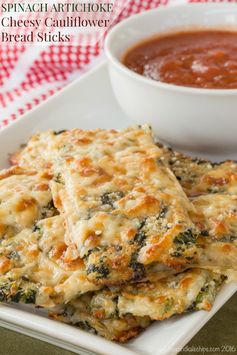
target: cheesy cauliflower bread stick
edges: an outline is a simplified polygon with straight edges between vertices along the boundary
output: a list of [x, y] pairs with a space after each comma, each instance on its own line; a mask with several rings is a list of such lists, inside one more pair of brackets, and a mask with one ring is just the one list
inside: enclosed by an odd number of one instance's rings
[[[33, 303], [33, 304], [51, 308], [60, 303], [60, 308], [64, 309], [63, 313], [54, 313], [54, 317], [79, 325], [88, 330], [90, 329], [110, 339], [125, 341], [134, 336], [150, 324], [151, 319], [158, 319], [170, 317], [173, 313], [180, 313], [191, 304], [193, 309], [209, 309], [215, 294], [215, 288], [221, 281], [221, 277], [208, 272], [194, 270], [165, 279], [160, 282], [152, 283], [148, 282], [109, 290], [96, 291], [96, 287], [87, 281], [81, 267], [81, 260], [74, 259], [73, 250], [69, 253], [66, 248], [63, 237], [64, 232], [63, 219], [58, 216], [41, 221], [36, 224], [34, 234], [29, 230], [25, 230], [16, 237], [3, 241], [1, 251], [1, 273], [3, 274], [0, 278], [0, 300], [7, 302]], [[142, 315], [137, 317], [138, 308], [147, 301], [149, 306], [143, 307]], [[90, 313], [84, 302], [90, 298]], [[78, 293], [85, 295], [78, 299]], [[176, 294], [176, 300], [172, 299]], [[5, 263], [5, 270], [2, 268]]]
[[[237, 163], [234, 161], [226, 161], [219, 163], [214, 163], [207, 160], [186, 156], [160, 144], [157, 144], [162, 152], [160, 159], [165, 163], [168, 163], [186, 193], [190, 197], [194, 197], [200, 195], [213, 193], [230, 194], [237, 194]], [[52, 166], [56, 158], [56, 152], [60, 143], [63, 133], [65, 140], [66, 131], [62, 131], [56, 132], [52, 131], [48, 131], [32, 136], [25, 148], [12, 155], [10, 159], [11, 164], [20, 166], [40, 168], [44, 169]], [[61, 143], [60, 154], [61, 155], [67, 156], [67, 148]], [[70, 150], [73, 150], [72, 145]]]
[[[120, 288], [105, 289], [101, 291], [96, 291], [96, 287], [87, 281], [82, 267], [80, 278], [80, 260], [74, 260], [73, 255], [63, 252], [65, 248], [62, 237], [64, 232], [61, 217], [57, 216], [37, 223], [35, 233], [25, 230], [16, 237], [4, 241], [0, 250], [1, 256], [0, 300], [6, 302], [12, 302], [31, 303], [52, 309], [55, 305], [60, 307], [61, 312], [51, 311], [51, 315], [56, 319], [77, 325], [111, 339], [123, 342], [137, 335], [140, 331], [148, 326], [153, 319], [165, 319], [177, 313], [181, 313], [190, 309], [204, 309], [209, 310], [214, 299], [217, 290], [222, 281], [221, 276], [204, 270], [191, 270], [153, 283], [149, 282], [124, 286]], [[2, 268], [5, 262], [5, 272]], [[83, 295], [78, 298], [79, 293]]]
[[[5, 274], [0, 279], [0, 301], [30, 303], [50, 308], [63, 302], [61, 306], [64, 310], [63, 314], [53, 313], [56, 319], [67, 318], [67, 322], [74, 323], [83, 327], [88, 330], [93, 328], [99, 334], [111, 339], [125, 341], [134, 336], [150, 324], [151, 319], [158, 319], [170, 317], [173, 313], [182, 313], [191, 303], [193, 309], [209, 309], [213, 300], [216, 288], [221, 283], [221, 277], [208, 272], [194, 270], [165, 279], [160, 282], [135, 284], [131, 286], [125, 286], [120, 289], [116, 288], [109, 290], [90, 292], [96, 289], [94, 285], [88, 283], [82, 273], [79, 279], [80, 260], [74, 260], [73, 253], [64, 253], [65, 245], [62, 238], [64, 233], [63, 220], [59, 215], [36, 223], [34, 234], [26, 230], [16, 237], [4, 241], [1, 250], [1, 270], [3, 274], [4, 257], [10, 264], [5, 263]], [[85, 306], [85, 300], [90, 299], [90, 313]], [[142, 304], [144, 305], [141, 316], [135, 315]], [[85, 292], [85, 296], [74, 301], [67, 302]], [[68, 275], [64, 270], [73, 270], [72, 276]], [[150, 307], [145, 306], [146, 301]], [[64, 271], [58, 267], [62, 267]]]
[[[149, 317], [137, 317], [130, 314], [127, 314], [122, 317], [114, 315], [109, 318], [98, 317], [94, 316], [90, 308], [93, 297], [93, 293], [88, 293], [71, 302], [66, 305], [62, 305], [57, 309], [49, 311], [49, 316], [54, 319], [71, 325], [77, 326], [82, 329], [106, 338], [109, 340], [117, 341], [123, 343], [137, 336], [142, 331], [150, 325], [152, 321]], [[111, 303], [113, 303], [113, 310], [116, 306], [116, 300], [117, 296], [111, 298]]]
[[57, 157], [55, 165], [55, 172], [60, 173], [60, 181], [51, 183], [55, 204], [66, 217], [67, 227], [67, 244], [74, 243], [77, 247], [80, 256], [84, 259], [87, 269], [88, 279], [95, 283], [108, 285], [140, 280], [146, 278], [146, 269], [157, 265], [161, 272], [172, 269], [177, 271], [189, 266], [194, 261], [196, 252], [195, 237], [196, 231], [189, 217], [192, 206], [183, 192], [179, 184], [169, 169], [160, 162], [162, 151], [154, 144], [151, 130], [147, 128], [135, 127], [121, 131], [109, 130], [99, 130], [85, 131], [77, 129], [61, 133], [54, 147]]
[[197, 242], [199, 247], [198, 252], [198, 266], [206, 268], [210, 268], [217, 272], [227, 275], [230, 281], [232, 280], [237, 281], [237, 195], [209, 194], [194, 198], [192, 201], [196, 209], [196, 212], [192, 218], [194, 222], [199, 228], [201, 232]]
[[30, 170], [15, 166], [9, 169], [3, 170], [0, 173], [0, 239], [7, 238], [16, 234], [25, 228], [31, 228], [37, 220], [52, 216], [57, 212], [53, 205], [52, 197], [49, 186], [49, 182], [52, 177], [45, 172], [38, 172], [35, 170]]
[[[148, 282], [126, 285], [116, 291], [116, 289], [95, 292], [90, 305], [91, 312], [94, 316], [104, 318], [109, 318], [116, 314], [120, 316], [127, 314], [132, 314], [136, 316], [148, 316], [153, 320], [163, 320], [170, 317], [175, 314], [179, 314], [191, 309], [196, 310], [201, 309], [210, 310], [218, 290], [223, 281], [223, 277], [206, 270], [196, 269], [191, 269], [176, 275], [172, 275], [156, 282]], [[115, 295], [117, 295], [116, 302], [114, 300]], [[112, 306], [114, 303], [114, 309]]]
[[[51, 266], [43, 267], [39, 264], [39, 270], [41, 277], [36, 277], [38, 282], [33, 282], [29, 280], [27, 272], [28, 266], [23, 259], [19, 261], [22, 256], [22, 250], [20, 256], [15, 253], [18, 248], [14, 248], [14, 254], [9, 247], [10, 256], [19, 260], [18, 269], [22, 260], [25, 265], [24, 276], [19, 277], [19, 270], [15, 270], [10, 274], [0, 277], [0, 300], [6, 302], [14, 302], [29, 303], [50, 308], [50, 315], [55, 319], [76, 325], [112, 340], [124, 342], [137, 335], [150, 324], [152, 320], [161, 320], [170, 317], [174, 314], [181, 313], [188, 310], [210, 309], [218, 289], [222, 282], [222, 276], [203, 270], [192, 270], [167, 278], [155, 283], [146, 282], [126, 286], [119, 288], [105, 289], [101, 291], [87, 292], [83, 295], [67, 303], [57, 304], [62, 302], [62, 298], [56, 300], [51, 282], [49, 282], [49, 272], [59, 274], [58, 268], [53, 270]], [[32, 240], [27, 237], [27, 241], [30, 245], [26, 250], [31, 249], [26, 256], [28, 262], [32, 261], [37, 252]], [[69, 283], [75, 290], [77, 278]], [[54, 247], [60, 249], [54, 237]], [[59, 277], [66, 277], [61, 273], [57, 277], [59, 282]], [[17, 246], [23, 246], [18, 240]], [[47, 252], [50, 244], [45, 247]], [[50, 223], [58, 217], [53, 217]], [[32, 254], [31, 261], [28, 254]], [[31, 269], [30, 274], [35, 270]]]
[[[16, 301], [29, 303], [29, 299], [38, 306], [51, 307], [58, 303], [67, 302], [81, 294], [98, 289], [98, 287], [88, 281], [86, 277], [84, 262], [79, 258], [74, 258], [73, 253], [64, 243], [64, 234], [63, 219], [59, 216], [55, 216], [41, 221], [36, 224], [33, 231], [30, 229], [25, 229], [17, 235], [2, 241], [0, 247], [0, 300], [5, 302]], [[34, 296], [27, 297], [29, 294]]]
[[[69, 251], [65, 246], [63, 237], [64, 231], [62, 218], [58, 216], [52, 218], [46, 219], [36, 225], [34, 234], [30, 229], [25, 229], [18, 235], [2, 242], [0, 249], [0, 302], [10, 302], [28, 304], [44, 307], [51, 309], [56, 306], [64, 309], [70, 300], [85, 292], [85, 299], [88, 298], [88, 291], [96, 290], [98, 287], [88, 282], [84, 274], [83, 260], [74, 259], [73, 250]], [[111, 339], [124, 341], [136, 335], [150, 324], [151, 320], [147, 317], [135, 317], [131, 315], [126, 315], [122, 319], [100, 320], [86, 314], [85, 310], [80, 309], [81, 316], [84, 320], [83, 324], [85, 330], [89, 330], [89, 322], [95, 326], [100, 334], [105, 336], [109, 334]]]
[[124, 286], [121, 288], [109, 288], [84, 295], [72, 301], [61, 309], [50, 313], [51, 317], [69, 324], [77, 325], [109, 339], [123, 342], [138, 334], [129, 332], [129, 337], [120, 336], [118, 332], [136, 321], [148, 325], [150, 320], [163, 320], [168, 318], [175, 314], [179, 314], [191, 310], [210, 310], [216, 295], [222, 283], [223, 279], [221, 276], [205, 270], [193, 269], [177, 275], [171, 276], [157, 282], [151, 283], [149, 282]]
[[208, 268], [229, 276], [229, 280], [237, 280], [237, 182], [237, 166], [235, 162], [227, 161], [222, 163], [216, 164], [207, 161], [195, 159], [175, 152], [163, 146], [165, 160], [169, 162], [170, 166], [186, 192], [190, 197], [190, 199], [195, 208], [195, 212], [191, 214], [191, 218], [200, 231], [200, 234], [197, 240], [198, 250], [198, 266]]
[[219, 163], [214, 163], [207, 160], [185, 156], [184, 154], [176, 152], [169, 148], [159, 145], [163, 153], [163, 161], [168, 163], [171, 169], [177, 178], [188, 197], [194, 197], [206, 194], [224, 194], [237, 195], [237, 163], [234, 161], [226, 161]]
[[52, 168], [55, 157], [53, 148], [54, 142], [63, 131], [56, 132], [54, 131], [45, 131], [47, 132], [38, 133], [32, 136], [29, 140], [26, 145], [24, 145], [16, 152], [10, 155], [9, 162], [10, 160], [11, 165], [16, 165], [25, 167], [45, 170], [49, 170]]
[[[212, 220], [217, 218], [226, 219], [229, 212], [233, 220], [234, 202], [234, 196], [232, 200], [224, 197], [224, 195], [234, 195], [236, 191], [236, 174], [237, 170], [235, 162], [224, 162], [219, 164], [215, 164], [204, 160], [188, 157], [161, 146], [162, 150], [162, 156], [158, 159], [165, 163], [169, 162], [171, 168], [185, 191], [192, 199], [192, 203], [196, 205], [199, 211], [198, 215], [195, 219], [196, 226], [201, 228], [198, 251], [198, 263], [207, 267], [208, 253], [211, 253], [209, 263], [213, 269], [218, 268], [215, 264], [218, 263], [218, 258], [213, 258], [214, 253], [213, 250], [221, 251], [221, 270], [227, 274], [227, 267], [236, 270], [236, 265], [235, 258], [231, 256], [235, 254], [235, 232], [232, 226], [228, 241], [226, 229], [223, 233], [222, 237], [215, 238], [213, 232], [208, 237], [204, 238], [205, 234], [209, 233], [204, 211], [201, 214], [200, 210], [204, 204], [199, 202], [204, 200], [199, 200], [197, 196], [210, 195], [207, 199], [209, 204], [213, 204]], [[42, 138], [38, 135], [29, 142], [29, 147], [22, 151], [22, 156], [20, 155], [19, 162], [25, 161], [27, 156], [30, 159], [30, 151], [39, 151], [40, 147], [44, 147], [46, 140], [51, 143], [51, 147], [59, 147], [57, 141], [62, 140], [61, 134], [56, 134], [52, 132], [42, 133]], [[145, 266], [145, 273], [149, 275], [150, 280], [153, 273], [157, 279], [158, 273], [161, 278], [172, 272], [173, 269], [160, 263], [152, 263]], [[61, 203], [59, 190], [65, 187], [63, 184], [53, 183], [53, 189], [54, 201], [58, 208], [63, 210]], [[136, 271], [137, 275], [144, 273], [143, 265], [139, 264], [136, 259], [136, 253], [134, 253], [131, 263]], [[65, 191], [62, 193], [64, 201], [64, 206], [68, 206], [68, 211], [72, 205], [73, 199], [68, 197], [68, 195]], [[62, 156], [67, 155], [69, 151], [76, 151], [76, 148], [70, 147], [63, 143], [61, 151]], [[225, 213], [221, 214], [220, 208], [215, 208], [223, 198], [222, 207], [225, 205]], [[182, 247], [179, 245], [175, 253], [177, 257], [182, 256]], [[102, 262], [97, 269], [104, 273], [108, 271]], [[101, 251], [102, 255], [108, 254], [109, 256], [112, 251], [108, 249]], [[190, 244], [190, 238], [183, 237], [183, 243]], [[126, 267], [123, 273], [131, 274], [131, 269]], [[62, 176], [58, 174], [56, 180], [62, 183]], [[108, 257], [107, 260], [112, 264], [114, 259]], [[113, 199], [117, 199], [120, 197], [114, 193]], [[107, 194], [105, 200], [112, 202]], [[124, 248], [121, 253], [125, 254], [128, 250]], [[118, 260], [120, 256], [120, 250], [117, 251]], [[78, 133], [76, 129], [73, 137]], [[71, 135], [69, 132], [62, 135]], [[190, 267], [196, 264], [190, 263]], [[164, 218], [163, 224], [167, 223]], [[33, 146], [37, 146], [37, 148], [32, 149]], [[141, 241], [142, 232], [139, 237]], [[51, 157], [56, 155], [51, 153]], [[74, 141], [71, 137], [70, 141]], [[41, 156], [45, 156], [42, 152]], [[97, 233], [101, 233], [98, 229]], [[70, 233], [68, 237], [70, 241]], [[127, 275], [128, 279], [131, 276]], [[31, 159], [34, 161], [35, 157]], [[225, 243], [223, 241], [224, 237]]]

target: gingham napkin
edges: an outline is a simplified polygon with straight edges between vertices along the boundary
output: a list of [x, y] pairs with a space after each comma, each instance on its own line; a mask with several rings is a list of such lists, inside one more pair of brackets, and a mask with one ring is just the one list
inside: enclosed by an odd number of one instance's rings
[[[11, 121], [17, 119], [31, 109], [80, 76], [103, 59], [103, 46], [100, 41], [95, 45], [91, 45], [83, 46], [79, 45], [75, 46], [67, 45], [22, 45], [18, 44], [9, 46], [5, 44], [1, 44], [0, 49], [0, 128], [4, 127]], [[124, 7], [123, 0], [119, 0], [122, 10], [116, 19], [114, 23], [121, 21], [131, 15], [160, 6], [167, 6], [173, 3], [178, 4], [182, 3], [186, 0], [127, 0]], [[206, 0], [187, 0], [190, 2], [206, 2]], [[225, 0], [229, 2], [236, 2], [237, 0]], [[223, 0], [215, 1], [211, 2], [220, 2]], [[4, 15], [0, 13], [0, 16]]]

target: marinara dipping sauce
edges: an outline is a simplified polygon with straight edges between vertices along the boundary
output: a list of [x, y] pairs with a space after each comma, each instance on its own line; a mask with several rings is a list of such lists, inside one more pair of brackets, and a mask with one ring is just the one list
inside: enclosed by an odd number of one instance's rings
[[219, 89], [232, 89], [237, 88], [237, 32], [220, 30], [201, 30], [178, 33], [168, 34], [161, 37], [153, 37], [136, 45], [136, 46], [128, 50], [124, 56], [123, 61], [124, 65], [133, 71], [146, 77], [154, 80], [181, 86], [202, 88]]

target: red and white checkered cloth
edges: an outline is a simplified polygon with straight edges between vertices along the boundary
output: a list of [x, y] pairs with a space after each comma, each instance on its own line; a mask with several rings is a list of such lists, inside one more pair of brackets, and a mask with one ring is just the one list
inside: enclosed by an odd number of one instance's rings
[[[1, 44], [0, 49], [0, 128], [7, 125], [11, 121], [16, 119], [80, 76], [103, 59], [103, 47], [99, 41], [96, 45], [79, 46], [61, 45], [19, 45], [21, 44], [11, 45]], [[183, 3], [185, 0], [127, 0], [126, 5], [115, 21], [116, 23], [134, 14], [153, 8], [166, 5], [175, 2], [176, 4]], [[186, 0], [191, 2], [205, 2], [209, 1], [216, 2], [226, 1], [231, 2], [237, 2], [237, 0]]]

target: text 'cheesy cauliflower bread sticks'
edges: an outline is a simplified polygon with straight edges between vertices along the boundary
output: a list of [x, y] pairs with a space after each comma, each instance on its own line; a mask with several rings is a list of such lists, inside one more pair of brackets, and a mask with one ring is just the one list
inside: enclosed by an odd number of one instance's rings
[[[46, 153], [46, 159], [53, 156], [52, 167], [55, 177], [52, 183], [52, 190], [55, 203], [61, 213], [65, 214], [67, 226], [68, 243], [76, 243], [79, 254], [86, 262], [88, 278], [95, 283], [108, 285], [145, 279], [150, 270], [154, 270], [155, 274], [181, 270], [189, 266], [195, 259], [196, 247], [195, 243], [196, 231], [188, 215], [192, 207], [177, 181], [169, 169], [160, 162], [162, 152], [154, 143], [151, 130], [145, 127], [134, 127], [122, 131], [108, 130], [101, 130], [85, 131], [77, 129], [63, 132], [59, 135], [55, 135], [51, 132], [30, 142], [31, 151], [27, 148], [17, 160], [28, 161], [28, 155], [37, 150], [40, 140], [45, 147], [45, 138], [48, 134], [50, 142], [47, 146], [51, 153]], [[182, 249], [182, 257], [177, 256], [177, 249]], [[189, 238], [189, 243], [182, 242], [184, 238]]]

